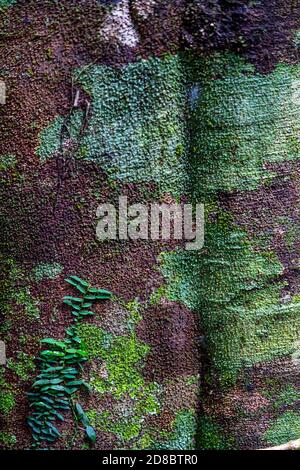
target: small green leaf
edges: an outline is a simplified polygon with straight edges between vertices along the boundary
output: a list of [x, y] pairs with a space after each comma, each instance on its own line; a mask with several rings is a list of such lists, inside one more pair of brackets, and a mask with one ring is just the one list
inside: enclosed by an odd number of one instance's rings
[[96, 434], [94, 428], [92, 426], [88, 425], [89, 426], [86, 426], [85, 430], [87, 435], [91, 442], [95, 443], [96, 441]]
[[78, 373], [77, 369], [71, 367], [67, 367], [69, 368], [64, 369], [63, 374], [78, 374]]
[[39, 353], [43, 356], [58, 357], [63, 357], [65, 353], [57, 351], [46, 350]]
[[50, 367], [44, 370], [43, 373], [48, 373], [56, 371], [59, 371], [63, 370], [63, 366], [58, 366], [56, 367]]
[[96, 294], [92, 295], [86, 295], [85, 298], [87, 300], [105, 300], [111, 298], [111, 295], [101, 294]]
[[112, 293], [111, 292], [104, 289], [100, 289], [91, 287], [91, 288], [88, 289], [88, 292], [90, 292], [94, 294], [96, 294], [112, 296]]
[[82, 415], [83, 417], [84, 412], [81, 405], [78, 403], [75, 404], [75, 409], [77, 415], [79, 415], [77, 416], [81, 418]]
[[72, 387], [68, 388], [70, 387], [65, 387], [65, 390], [67, 394], [71, 395], [77, 391], [78, 389], [78, 387]]
[[63, 303], [67, 304], [67, 305], [72, 307], [72, 308], [76, 310], [80, 310], [81, 308], [81, 306], [76, 304], [69, 300], [63, 300]]
[[79, 344], [81, 344], [82, 341], [81, 341], [80, 337], [73, 337], [73, 341]]
[[36, 387], [42, 385], [46, 385], [50, 384], [50, 380], [46, 379], [41, 379], [43, 380], [36, 380], [38, 381], [34, 382], [33, 387]]
[[63, 422], [64, 421], [64, 417], [58, 412], [55, 410], [53, 410], [53, 412], [57, 418], [58, 419]]
[[53, 432], [56, 436], [60, 436], [60, 434], [56, 427], [50, 423], [48, 423], [48, 425], [51, 430], [51, 432]]
[[68, 382], [68, 384], [66, 385], [71, 386], [78, 386], [83, 384], [83, 380], [77, 380], [73, 381]]
[[93, 389], [92, 388], [90, 384], [85, 381], [83, 381], [83, 387], [85, 387], [88, 392], [91, 393]]
[[46, 338], [39, 341], [42, 343], [48, 344], [59, 347], [60, 348], [64, 349], [66, 347], [64, 343], [65, 342], [54, 340], [56, 339], [50, 338]]
[[77, 276], [73, 275], [69, 276], [70, 278], [76, 281], [85, 287], [89, 287], [89, 283], [87, 281], [83, 280]]
[[77, 283], [71, 279], [65, 279], [65, 281], [73, 286], [77, 289], [82, 293], [86, 293], [86, 288], [85, 288], [81, 285]]
[[34, 405], [35, 407], [47, 409], [47, 410], [51, 409], [50, 405], [47, 404], [43, 402], [36, 402], [31, 405], [32, 406]]
[[54, 391], [65, 391], [65, 387], [64, 386], [56, 385], [51, 385], [49, 388]]
[[80, 303], [84, 300], [82, 298], [78, 298], [70, 296], [66, 296], [62, 299], [65, 300], [69, 300], [73, 302], [77, 302]]

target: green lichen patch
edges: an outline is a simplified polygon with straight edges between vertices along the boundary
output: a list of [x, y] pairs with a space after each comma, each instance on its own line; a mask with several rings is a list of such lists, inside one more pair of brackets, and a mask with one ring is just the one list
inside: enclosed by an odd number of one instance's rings
[[25, 284], [29, 283], [29, 278], [25, 271], [12, 259], [5, 259], [0, 257], [0, 262], [4, 280], [1, 286], [3, 292], [2, 299], [3, 299], [1, 307], [2, 312], [7, 318], [11, 317], [13, 311], [16, 305], [23, 308], [24, 313], [29, 320], [35, 321], [40, 318], [39, 301], [32, 297], [30, 287]]
[[17, 375], [21, 380], [25, 381], [29, 380], [32, 374], [35, 370], [34, 358], [31, 356], [23, 352], [18, 352], [16, 360], [9, 358], [7, 361], [7, 367]]
[[267, 444], [274, 445], [278, 445], [283, 444], [291, 440], [298, 439], [300, 434], [300, 414], [292, 411], [287, 411], [287, 412], [275, 420], [275, 421], [269, 428], [264, 435], [264, 439]]
[[141, 372], [143, 361], [149, 349], [147, 345], [138, 340], [133, 329], [127, 336], [113, 335], [98, 327], [89, 324], [80, 326], [80, 335], [89, 357], [103, 361], [98, 373], [94, 372], [89, 382], [93, 389], [97, 391], [100, 396], [109, 396], [118, 401], [114, 408], [100, 412], [91, 409], [88, 414], [90, 421], [97, 429], [114, 434], [123, 445], [136, 446], [142, 445], [140, 441], [145, 417], [157, 414], [159, 410], [159, 386], [154, 383], [146, 383]]
[[197, 420], [194, 411], [186, 410], [178, 412], [173, 424], [173, 430], [170, 434], [168, 440], [154, 444], [154, 449], [165, 450], [191, 450], [195, 449], [195, 438], [197, 427]]
[[233, 384], [243, 366], [294, 352], [294, 341], [299, 338], [299, 302], [291, 302], [283, 305], [280, 300], [280, 295], [283, 285], [281, 279], [283, 268], [276, 256], [269, 252], [258, 252], [247, 234], [236, 227], [223, 211], [212, 206], [210, 213], [214, 215], [213, 223], [207, 216], [205, 249], [201, 252], [191, 253], [178, 251], [161, 255], [162, 271], [168, 282], [167, 295], [170, 300], [183, 301], [191, 308], [199, 312], [214, 373], [224, 385]]
[[103, 359], [105, 366], [105, 377], [93, 377], [91, 381], [94, 388], [100, 393], [109, 393], [118, 399], [125, 395], [125, 394], [134, 399], [139, 397], [141, 391], [146, 388], [144, 380], [138, 368], [147, 354], [149, 347], [145, 344], [139, 341], [134, 332], [129, 336], [114, 336], [93, 325], [82, 325], [80, 328], [80, 334], [86, 347], [87, 353], [90, 358], [94, 358]]
[[0, 10], [3, 9], [3, 10], [16, 3], [17, 0], [0, 0]]
[[5, 379], [5, 371], [1, 369], [0, 374], [0, 415], [2, 415], [5, 417], [9, 416], [10, 414], [13, 410], [15, 406], [15, 394], [13, 390], [11, 385], [8, 384]]
[[[114, 180], [118, 179], [127, 182], [156, 182], [162, 191], [168, 191], [179, 195], [183, 190], [186, 140], [185, 135], [184, 113], [185, 89], [183, 83], [183, 73], [180, 56], [167, 56], [163, 59], [153, 58], [129, 65], [121, 69], [107, 66], [92, 66], [79, 70], [76, 74], [78, 83], [91, 95], [93, 110], [87, 134], [82, 141], [77, 157], [97, 162], [107, 173], [110, 179]], [[59, 140], [62, 118], [59, 117], [40, 133], [40, 144], [37, 152], [42, 160], [53, 156], [59, 147]], [[76, 138], [82, 122], [82, 112], [73, 115], [69, 128], [71, 140]]]
[[0, 171], [4, 171], [8, 169], [13, 168], [16, 166], [17, 160], [16, 156], [12, 154], [5, 154], [0, 156]]
[[34, 279], [38, 282], [42, 280], [43, 279], [54, 279], [61, 273], [63, 269], [61, 265], [58, 263], [39, 263], [33, 270]]
[[228, 450], [234, 448], [234, 439], [229, 436], [221, 429], [219, 425], [213, 422], [213, 420], [207, 417], [201, 417], [198, 423], [199, 427], [198, 446], [201, 450]]
[[14, 394], [11, 392], [6, 392], [1, 390], [0, 393], [0, 413], [6, 416], [10, 414], [14, 408], [15, 404]]
[[[191, 174], [194, 189], [199, 197], [207, 198], [219, 191], [225, 191], [257, 189], [265, 180], [270, 181], [271, 173], [266, 164], [290, 161], [299, 159], [299, 142], [300, 112], [297, 100], [296, 86], [300, 76], [299, 64], [292, 66], [280, 64], [269, 75], [260, 75], [235, 55], [229, 54], [216, 54], [208, 58], [196, 60], [192, 66], [192, 71], [201, 89], [197, 104], [191, 112], [191, 144], [192, 150], [190, 160], [193, 167]], [[272, 178], [277, 178], [275, 172]]]
[[40, 317], [40, 313], [38, 305], [39, 305], [39, 301], [32, 298], [31, 294], [30, 289], [29, 287], [20, 287], [19, 289], [15, 290], [11, 298], [11, 300], [15, 302], [18, 306], [20, 306], [24, 308], [24, 312], [26, 316], [34, 320], [38, 320]]
[[10, 448], [14, 446], [17, 442], [17, 439], [15, 435], [2, 431], [4, 432], [0, 432], [0, 443], [6, 447], [6, 448]]
[[[24, 180], [24, 176], [16, 168], [18, 161], [16, 155], [12, 154], [2, 154], [0, 157], [0, 182], [2, 186], [9, 186], [16, 182], [20, 183]], [[1, 11], [1, 5], [0, 8]]]
[[291, 406], [297, 404], [299, 404], [300, 400], [300, 390], [295, 387], [295, 386], [291, 385], [287, 385], [280, 393], [276, 398], [274, 405], [275, 409], [279, 409], [283, 407]]
[[262, 392], [263, 396], [267, 398], [272, 401], [272, 406], [276, 411], [299, 405], [300, 399], [300, 391], [295, 385], [289, 384], [283, 386], [279, 378], [274, 381], [269, 379], [265, 381], [266, 388]]

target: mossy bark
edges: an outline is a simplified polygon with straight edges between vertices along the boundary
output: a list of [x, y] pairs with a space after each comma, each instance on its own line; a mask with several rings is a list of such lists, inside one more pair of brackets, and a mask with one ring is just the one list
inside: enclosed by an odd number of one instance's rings
[[[24, 2], [1, 0], [0, 45], [5, 52], [0, 77], [7, 85], [7, 103], [1, 107], [0, 165], [1, 229], [1, 338], [7, 343], [8, 361], [0, 376], [1, 447], [25, 449], [30, 445], [30, 434], [25, 421], [29, 411], [26, 396], [34, 378], [41, 337], [61, 338], [70, 320], [60, 301], [69, 291], [63, 279], [73, 273], [115, 293], [114, 301], [97, 307], [94, 319], [80, 330], [89, 360], [84, 376], [92, 386], [92, 395], [82, 395], [82, 402], [98, 434], [96, 448], [166, 449], [253, 448], [295, 439], [300, 428], [298, 355], [300, 330], [299, 299], [299, 134], [300, 128], [298, 42], [300, 27], [300, 11], [295, 1], [248, 2], [134, 1], [104, 2], [95, 0], [78, 2], [45, 0]], [[205, 207], [205, 246], [198, 252], [187, 252], [174, 241], [166, 243], [148, 241], [99, 243], [95, 236], [97, 206], [103, 202], [117, 203], [119, 195], [127, 195], [129, 203], [176, 202], [204, 203]], [[62, 424], [64, 438], [54, 445], [59, 448], [86, 448], [84, 436], [74, 435], [71, 419]]]

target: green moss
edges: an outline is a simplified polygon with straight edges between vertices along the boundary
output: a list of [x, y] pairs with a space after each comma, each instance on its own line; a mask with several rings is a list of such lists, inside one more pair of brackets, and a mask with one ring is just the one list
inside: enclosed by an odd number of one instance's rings
[[108, 380], [104, 379], [98, 378], [93, 381], [93, 385], [99, 392], [103, 392], [109, 390], [116, 398], [120, 398], [123, 394], [128, 393], [130, 397], [135, 398], [137, 397], [139, 391], [145, 385], [142, 377], [136, 368], [136, 365], [144, 358], [150, 348], [144, 344], [139, 342], [134, 335], [131, 337], [115, 337], [112, 342], [109, 350], [103, 349], [100, 357], [105, 361], [108, 376]]
[[274, 403], [275, 410], [276, 409], [281, 409], [279, 408], [290, 406], [299, 403], [300, 399], [300, 390], [298, 390], [295, 386], [291, 385], [287, 385], [280, 393], [276, 395], [276, 399]]
[[91, 411], [87, 413], [91, 423], [95, 428], [102, 431], [109, 432], [117, 436], [119, 440], [123, 443], [129, 443], [134, 440], [138, 438], [140, 434], [142, 429], [142, 424], [140, 416], [132, 416], [124, 418], [125, 419], [118, 420], [111, 416], [110, 412], [108, 411], [101, 413]]
[[[299, 159], [299, 144], [298, 137], [299, 131], [300, 113], [293, 86], [299, 78], [300, 66], [278, 65], [272, 73], [265, 75], [258, 74], [240, 58], [233, 54], [216, 54], [212, 56], [194, 61], [191, 68], [191, 74], [201, 87], [201, 94], [191, 114], [191, 144], [192, 150], [190, 162], [193, 167], [191, 173], [193, 181], [193, 188], [198, 197], [206, 199], [219, 191], [226, 191], [256, 189], [263, 184], [265, 179], [269, 181], [272, 173], [266, 167], [266, 163], [295, 160]], [[278, 176], [273, 172], [273, 178]]]
[[213, 372], [224, 386], [234, 383], [241, 368], [259, 361], [271, 359], [276, 356], [293, 353], [295, 340], [299, 337], [300, 322], [299, 311], [300, 305], [297, 301], [286, 304], [280, 303], [280, 295], [283, 285], [281, 279], [283, 267], [274, 254], [267, 252], [258, 252], [255, 248], [255, 243], [243, 232], [234, 225], [226, 215], [215, 206], [211, 206], [211, 213], [215, 216], [212, 223], [207, 216], [205, 250], [196, 253], [184, 252], [165, 253], [161, 257], [162, 271], [168, 281], [166, 294], [170, 300], [183, 301], [191, 308], [200, 313], [202, 326], [205, 332], [207, 346], [213, 368]]
[[0, 171], [4, 171], [8, 169], [13, 168], [16, 166], [17, 160], [15, 155], [9, 154], [5, 154], [0, 156]]
[[199, 421], [199, 428], [198, 445], [199, 449], [204, 450], [228, 450], [234, 448], [234, 440], [228, 436], [228, 433], [225, 434], [218, 425], [213, 422], [210, 418], [205, 417], [201, 417]]
[[80, 335], [86, 348], [87, 353], [90, 358], [95, 357], [104, 361], [107, 374], [107, 378], [95, 377], [92, 380], [92, 385], [98, 392], [103, 393], [108, 392], [117, 398], [121, 398], [124, 394], [128, 394], [132, 398], [138, 398], [142, 389], [145, 389], [145, 383], [138, 369], [139, 365], [146, 355], [149, 349], [147, 345], [139, 341], [134, 332], [129, 336], [114, 336], [93, 325], [80, 325]]
[[5, 9], [12, 5], [16, 3], [17, 0], [0, 0], [0, 9]]
[[2, 313], [8, 317], [11, 316], [16, 304], [24, 308], [24, 312], [28, 319], [35, 320], [39, 319], [40, 315], [38, 306], [39, 304], [38, 300], [32, 298], [30, 288], [26, 285], [29, 281], [27, 273], [12, 259], [6, 259], [0, 256], [0, 266], [1, 270], [4, 274], [4, 281], [1, 285], [2, 295], [2, 302], [1, 307]]
[[14, 393], [0, 390], [0, 413], [4, 415], [6, 415], [10, 414], [13, 409], [15, 405]]
[[4, 370], [0, 370], [0, 413], [4, 416], [8, 416], [12, 411], [15, 405], [14, 393], [11, 386], [5, 382], [5, 372]]
[[40, 317], [40, 312], [38, 307], [39, 303], [38, 301], [33, 299], [31, 295], [30, 288], [28, 287], [20, 287], [12, 292], [11, 300], [15, 302], [16, 302], [16, 304], [23, 307], [24, 309], [24, 313], [30, 318], [35, 319], [39, 319]]
[[173, 432], [169, 436], [168, 440], [164, 442], [159, 442], [153, 445], [153, 449], [166, 450], [191, 450], [195, 449], [195, 439], [197, 423], [196, 417], [194, 411], [184, 410], [186, 411], [181, 411], [177, 414], [173, 424]]
[[[158, 385], [154, 383], [146, 383], [141, 373], [143, 361], [150, 347], [139, 341], [132, 328], [128, 336], [118, 336], [110, 334], [98, 327], [86, 324], [79, 327], [79, 331], [83, 342], [83, 347], [87, 350], [88, 357], [102, 359], [103, 365], [99, 374], [95, 373], [91, 378], [90, 383], [95, 390], [101, 395], [110, 395], [119, 401], [118, 412], [113, 410], [100, 413], [91, 409], [88, 414], [92, 424], [99, 430], [110, 432], [117, 436], [121, 443], [136, 446], [141, 437], [145, 416], [156, 414], [159, 409], [158, 397], [159, 391]], [[135, 320], [138, 310], [138, 304], [132, 302], [129, 306], [132, 310]]]
[[166, 286], [161, 286], [155, 290], [151, 295], [149, 300], [149, 304], [152, 305], [159, 305], [161, 301], [166, 295]]
[[17, 442], [17, 439], [15, 435], [5, 432], [0, 432], [0, 443], [9, 448], [13, 447]]
[[140, 450], [151, 449], [153, 441], [153, 437], [151, 433], [152, 432], [144, 432], [141, 436], [137, 442], [136, 447], [135, 446], [134, 450]]
[[291, 440], [298, 439], [300, 434], [300, 414], [292, 411], [287, 411], [274, 422], [266, 432], [264, 435], [264, 439], [267, 444], [274, 445], [278, 445], [283, 444]]
[[83, 324], [79, 326], [79, 332], [87, 353], [87, 357], [90, 359], [101, 357], [102, 351], [105, 349], [109, 349], [111, 343], [113, 338], [113, 335], [94, 325], [90, 324]]
[[25, 347], [29, 342], [33, 342], [35, 341], [34, 337], [29, 334], [20, 334], [19, 338], [19, 342], [21, 347]]
[[131, 301], [125, 305], [126, 310], [129, 312], [128, 325], [129, 332], [130, 331], [134, 331], [135, 326], [142, 320], [142, 316], [141, 312], [142, 306], [139, 301], [136, 299], [132, 301]]
[[16, 360], [10, 359], [7, 360], [7, 367], [15, 373], [20, 379], [24, 380], [24, 381], [29, 379], [32, 373], [35, 369], [34, 358], [25, 353], [21, 352], [19, 352]]

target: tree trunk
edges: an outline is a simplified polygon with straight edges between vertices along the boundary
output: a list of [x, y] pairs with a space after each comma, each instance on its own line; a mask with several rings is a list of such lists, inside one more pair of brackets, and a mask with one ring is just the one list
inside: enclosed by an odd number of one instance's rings
[[[74, 295], [74, 288], [64, 280], [75, 274], [95, 287], [112, 291], [114, 297], [93, 305], [94, 315], [81, 322], [76, 331], [86, 358], [82, 375], [89, 387], [72, 394], [71, 404], [80, 403], [98, 438], [91, 445], [81, 425], [75, 426], [73, 413], [66, 411], [56, 425], [61, 435], [49, 446], [61, 449], [83, 449], [90, 445], [97, 449], [250, 449], [276, 446], [300, 438], [299, 385], [300, 330], [299, 271], [300, 267], [299, 194], [300, 69], [298, 62], [300, 6], [293, 0], [232, 1], [144, 0], [19, 1], [0, 0], [1, 79], [6, 85], [6, 104], [1, 106], [0, 168], [1, 172], [1, 338], [6, 344], [7, 362], [0, 370], [1, 447], [23, 449], [32, 446], [32, 431], [25, 421], [32, 412], [26, 393], [38, 390], [34, 383], [44, 364], [37, 359], [45, 348], [39, 341], [45, 337], [64, 341], [73, 322], [70, 308], [61, 302], [64, 296]], [[188, 251], [181, 240], [98, 240], [96, 233], [99, 204], [118, 205], [120, 196], [128, 197], [128, 204], [175, 203], [205, 204], [205, 240], [203, 249]]]

